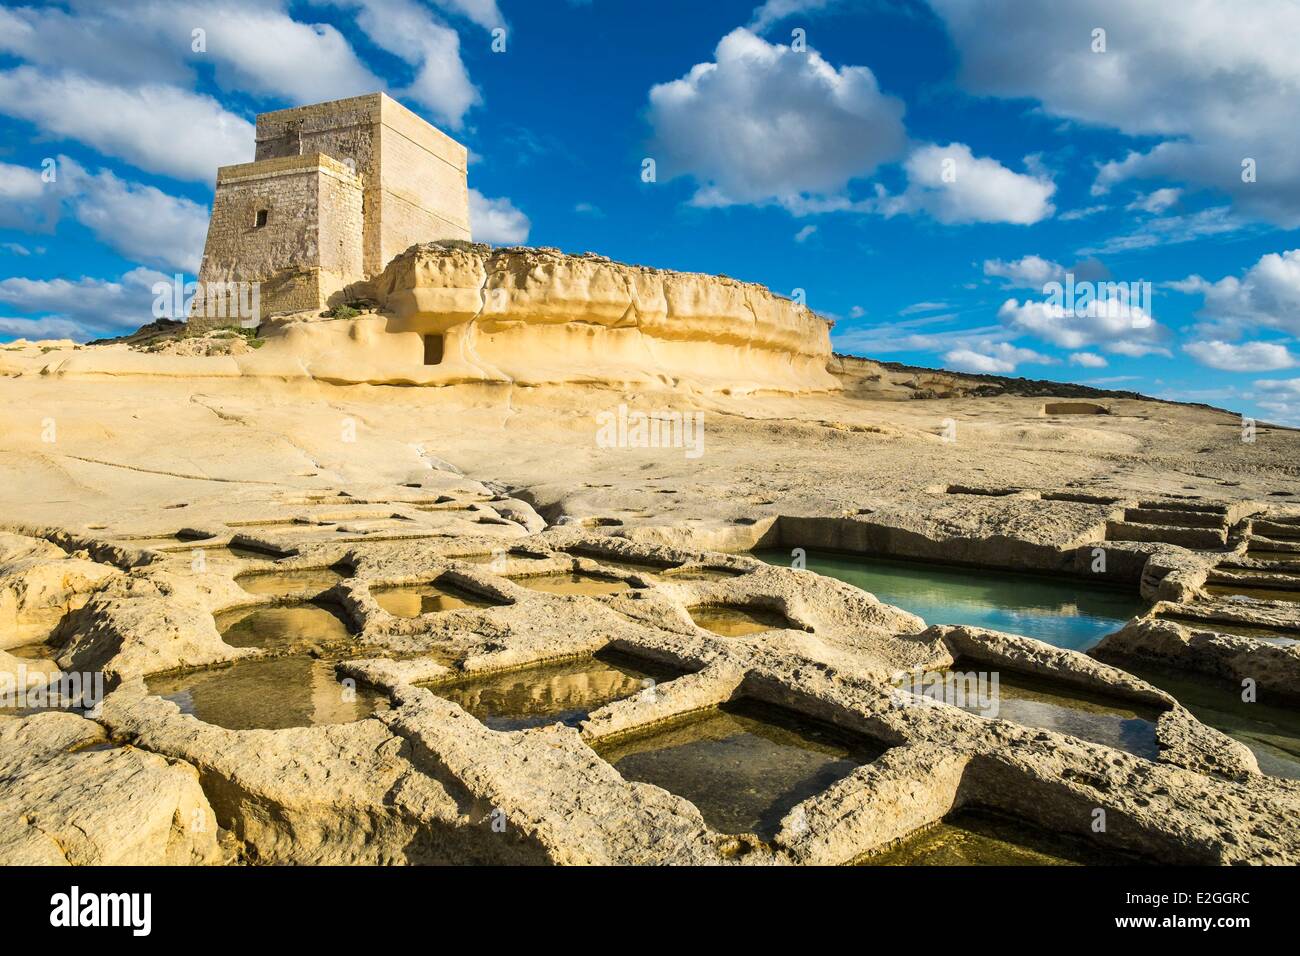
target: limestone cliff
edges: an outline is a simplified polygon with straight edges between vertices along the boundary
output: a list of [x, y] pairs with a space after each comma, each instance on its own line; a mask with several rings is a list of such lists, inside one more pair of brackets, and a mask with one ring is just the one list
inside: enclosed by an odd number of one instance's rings
[[500, 382], [528, 385], [588, 383], [633, 388], [670, 388], [699, 393], [811, 392], [840, 390], [842, 381], [830, 372], [830, 322], [759, 285], [724, 277], [624, 265], [594, 254], [567, 255], [551, 248], [500, 248], [455, 241], [416, 245], [394, 259], [380, 275], [346, 290], [349, 301], [371, 300], [379, 309], [343, 317], [311, 311], [273, 317], [260, 324], [255, 352], [204, 339], [182, 348], [152, 342], [146, 354], [123, 342], [50, 357], [0, 363], [56, 375], [144, 375], [168, 377], [239, 377], [308, 378], [339, 384], [445, 385]]
[[[417, 245], [398, 257], [363, 290], [385, 307], [384, 331], [402, 338], [403, 374], [416, 381], [506, 380], [524, 384], [586, 381], [615, 384], [680, 384], [726, 392], [831, 390], [840, 385], [825, 369], [830, 356], [829, 323], [803, 307], [758, 285], [727, 278], [620, 264], [594, 254], [566, 255], [554, 249], [502, 248], [460, 243]], [[424, 336], [442, 336], [440, 362], [424, 366]], [[342, 368], [327, 377], [349, 378]]]

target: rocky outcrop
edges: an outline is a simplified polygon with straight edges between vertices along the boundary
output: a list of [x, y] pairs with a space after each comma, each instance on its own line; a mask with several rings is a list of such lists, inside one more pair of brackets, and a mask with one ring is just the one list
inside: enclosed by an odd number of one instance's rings
[[1047, 679], [1058, 685], [1132, 701], [1161, 711], [1157, 723], [1157, 737], [1160, 748], [1160, 762], [1238, 780], [1260, 772], [1255, 756], [1245, 745], [1201, 723], [1170, 694], [1122, 670], [1077, 651], [1058, 648], [1030, 638], [979, 628], [960, 626], [936, 626], [926, 633], [940, 635], [956, 659]]
[[218, 826], [193, 767], [136, 748], [110, 746], [100, 725], [70, 713], [44, 713], [24, 718], [0, 717], [0, 818], [7, 822], [0, 830], [0, 865], [169, 865], [219, 863]]
[[227, 602], [236, 585], [227, 578], [215, 599], [205, 588], [203, 579], [181, 578], [157, 569], [144, 569], [134, 577], [117, 579], [61, 624], [58, 635], [60, 664], [68, 671], [103, 671], [108, 680], [116, 680], [185, 667], [223, 662], [254, 652], [228, 647], [218, 635], [210, 608]]
[[58, 546], [42, 538], [0, 532], [0, 650], [45, 640], [65, 615], [83, 605], [90, 594], [118, 572], [115, 568], [92, 561], [84, 551], [72, 557]]
[[349, 290], [352, 298], [379, 303], [381, 313], [300, 313], [269, 319], [260, 325], [257, 351], [168, 348], [177, 354], [144, 355], [121, 344], [60, 355], [46, 367], [49, 374], [307, 378], [336, 384], [447, 385], [500, 382], [520, 385], [591, 384], [729, 394], [838, 391], [842, 382], [827, 371], [830, 323], [802, 305], [755, 284], [729, 278], [620, 264], [595, 254], [567, 255], [555, 249], [502, 248], [466, 243], [416, 245], [392, 260], [380, 275]]
[[[1210, 597], [1216, 581], [1274, 583], [1300, 547], [1280, 500], [1294, 496], [1297, 433], [1274, 430], [1243, 446], [1237, 421], [1184, 407], [1107, 398], [1114, 414], [1047, 422], [1037, 411], [1051, 397], [867, 402], [845, 394], [680, 400], [709, 414], [708, 456], [609, 453], [591, 443], [591, 408], [641, 402], [646, 392], [567, 388], [334, 388], [310, 377], [326, 366], [288, 339], [338, 334], [346, 347], [325, 358], [352, 375], [402, 337], [384, 331], [392, 317], [321, 320], [286, 322], [257, 354], [222, 358], [147, 355], [124, 345], [41, 354], [31, 349], [0, 354], [6, 446], [5, 529], [46, 541], [119, 569], [67, 620], [53, 649], [66, 669], [106, 670], [110, 692], [96, 723], [58, 714], [87, 733], [87, 749], [48, 748], [5, 781], [0, 844], [57, 862], [101, 859], [121, 816], [142, 806], [153, 858], [206, 859], [198, 840], [161, 826], [168, 804], [123, 803], [106, 770], [131, 766], [150, 795], [160, 766], [199, 780], [223, 841], [242, 861], [275, 863], [598, 862], [847, 863], [970, 806], [1167, 864], [1300, 861], [1300, 784], [1256, 771], [1249, 755], [1162, 695], [1112, 667], [1013, 634], [934, 628], [843, 583], [719, 550], [822, 547], [1095, 578], [1102, 555], [1107, 579], [1180, 604], [1167, 661], [1190, 671], [1212, 651], [1254, 655], [1243, 675], [1268, 667], [1278, 682], [1299, 680], [1285, 645], [1189, 641], [1211, 619], [1284, 630], [1282, 603]], [[773, 835], [724, 834], [706, 802], [636, 783], [614, 755], [641, 738], [686, 739], [693, 721], [769, 704], [878, 745], [884, 754], [794, 806]], [[1054, 685], [1053, 698], [1116, 697], [1142, 720], [1133, 752], [1070, 721], [1042, 728], [1009, 707], [995, 720], [952, 706], [899, 706], [895, 674], [948, 667], [961, 655], [1009, 676], [1028, 674]], [[535, 663], [581, 671], [591, 653], [638, 660], [669, 675], [566, 726], [497, 731], [444, 685], [508, 685]], [[316, 596], [346, 619], [329, 640], [236, 647], [223, 612]], [[1272, 501], [1250, 549], [1200, 554], [1167, 541], [1107, 541], [1108, 521], [1174, 529], [1209, 522], [1237, 540], [1243, 501]], [[301, 693], [313, 708], [254, 728], [205, 707], [198, 685], [239, 692], [245, 675], [273, 674], [273, 692], [247, 694], [257, 712]], [[403, 617], [375, 599], [386, 586], [445, 580], [494, 604]], [[128, 355], [174, 379], [61, 379], [56, 370], [92, 355]], [[721, 634], [700, 625], [699, 605], [733, 605], [785, 619], [758, 633]], [[557, 595], [529, 586], [528, 575], [577, 571], [635, 584], [617, 593]], [[266, 376], [255, 382], [190, 381], [216, 367], [240, 376], [240, 362]], [[354, 709], [336, 706], [348, 676], [367, 685]], [[59, 442], [45, 443], [34, 424], [56, 416]], [[946, 417], [958, 424], [958, 441], [941, 437]], [[272, 594], [276, 574], [300, 583]], [[61, 843], [29, 833], [32, 818]], [[32, 750], [4, 737], [5, 754]]]
[[[271, 598], [236, 594], [230, 577], [243, 565], [213, 565], [200, 577], [167, 560], [135, 569], [91, 600], [65, 653], [71, 662], [95, 664], [124, 679], [103, 704], [101, 723], [133, 748], [109, 747], [103, 759], [168, 760], [198, 784], [239, 859], [260, 863], [456, 863], [703, 864], [844, 863], [881, 849], [964, 806], [987, 808], [1096, 842], [1099, 848], [1169, 863], [1291, 862], [1300, 857], [1300, 837], [1290, 821], [1300, 800], [1295, 785], [1263, 776], [1244, 747], [1203, 725], [1168, 695], [1110, 665], [1024, 637], [970, 627], [933, 627], [842, 582], [741, 557], [639, 543], [566, 526], [511, 540], [510, 549], [484, 561], [502, 541], [448, 536], [348, 549], [353, 574], [323, 592], [358, 626], [348, 644], [330, 650], [338, 674], [365, 681], [392, 704], [352, 723], [250, 730], [225, 729], [187, 714], [131, 677], [182, 663], [198, 665], [244, 653], [217, 638], [211, 613], [234, 602]], [[625, 741], [738, 702], [781, 708], [879, 745], [884, 755], [792, 808], [770, 841], [715, 830], [693, 804], [658, 787], [626, 779], [604, 756]], [[1057, 731], [981, 717], [952, 706], [910, 706], [894, 684], [900, 675], [948, 668], [957, 660], [1040, 678], [1068, 691], [1095, 692], [1160, 711], [1155, 732], [1160, 754], [1145, 758]], [[439, 682], [588, 655], [605, 648], [664, 665], [682, 675], [596, 709], [577, 724], [510, 732], [491, 729], [437, 691]], [[382, 609], [371, 592], [387, 585], [437, 580], [475, 591], [497, 604], [401, 618]], [[703, 604], [742, 605], [779, 614], [787, 625], [748, 635], [720, 635], [696, 625], [691, 610]], [[602, 597], [554, 595], [527, 587], [527, 576], [559, 572], [595, 574], [635, 585]], [[297, 526], [300, 537], [292, 567], [320, 565], [339, 545], [309, 542], [307, 526]], [[49, 715], [92, 741], [109, 745], [97, 725], [69, 715]], [[172, 847], [164, 852], [206, 858], [203, 846]], [[1107, 812], [1107, 832], [1090, 830], [1097, 809]], [[71, 758], [46, 756], [50, 774]], [[99, 806], [72, 781], [67, 792]]]
[[[1212, 620], [1199, 626], [1184, 620], [1165, 619], [1154, 615], [1158, 613], [1171, 613], [1184, 606], [1159, 604], [1150, 615], [1131, 621], [1121, 630], [1105, 638], [1089, 653], [1098, 659], [1122, 665], [1126, 661], [1184, 669], [1226, 679], [1239, 686], [1247, 680], [1257, 687], [1262, 699], [1293, 705], [1300, 701], [1300, 645], [1271, 643], [1252, 638], [1214, 632]], [[1237, 617], [1247, 618], [1248, 609], [1237, 610]]]
[[410, 746], [375, 719], [322, 727], [234, 731], [212, 726], [177, 713], [176, 705], [148, 695], [142, 681], [128, 682], [105, 702], [104, 720], [117, 731], [153, 750], [167, 753], [195, 767], [221, 826], [232, 834], [246, 860], [259, 863], [316, 865], [417, 863], [502, 862], [490, 855], [505, 843], [482, 839], [488, 828], [471, 827], [468, 803], [441, 784], [437, 767], [415, 768]]
[[469, 382], [507, 382], [525, 385], [589, 383], [736, 393], [764, 390], [795, 392], [835, 390], [840, 383], [825, 370], [830, 355], [829, 323], [803, 307], [758, 285], [726, 278], [619, 264], [591, 253], [573, 257], [552, 249], [493, 249], [483, 245], [434, 243], [412, 247], [355, 294], [379, 302], [387, 313], [344, 320], [290, 322], [263, 327], [268, 347], [240, 364], [246, 375], [275, 367], [281, 354], [293, 354], [313, 377], [337, 383], [459, 384]]

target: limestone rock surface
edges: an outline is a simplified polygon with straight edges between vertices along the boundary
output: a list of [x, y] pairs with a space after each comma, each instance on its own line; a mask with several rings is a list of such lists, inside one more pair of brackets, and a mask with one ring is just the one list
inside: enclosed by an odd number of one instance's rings
[[193, 767], [132, 747], [112, 747], [100, 725], [71, 713], [46, 712], [23, 718], [0, 717], [0, 820], [0, 865], [187, 865], [219, 862], [218, 827]]

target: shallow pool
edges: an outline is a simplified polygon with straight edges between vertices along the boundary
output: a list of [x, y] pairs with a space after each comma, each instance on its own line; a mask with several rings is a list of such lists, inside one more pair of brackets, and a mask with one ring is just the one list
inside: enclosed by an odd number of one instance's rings
[[302, 655], [266, 659], [239, 660], [232, 665], [145, 679], [150, 692], [179, 705], [181, 713], [193, 715], [203, 722], [233, 730], [292, 728], [354, 722], [389, 707], [387, 697], [353, 681], [341, 681], [336, 674], [334, 663]]
[[1127, 661], [1118, 666], [1171, 694], [1200, 721], [1245, 744], [1255, 755], [1261, 771], [1272, 776], [1300, 780], [1300, 712], [1284, 706], [1273, 706], [1266, 702], [1267, 692], [1261, 692], [1259, 700], [1249, 703], [1242, 701], [1239, 688], [1229, 679], [1221, 679], [1195, 674], [1176, 673], [1166, 669]]
[[330, 645], [348, 642], [350, 635], [348, 625], [337, 611], [322, 605], [301, 602], [292, 604], [250, 607], [224, 612], [215, 617], [216, 626], [224, 642], [234, 647], [253, 647], [274, 650], [281, 650], [296, 645]]
[[277, 571], [252, 572], [238, 575], [235, 579], [237, 584], [250, 594], [280, 596], [300, 594], [317, 594], [330, 588], [338, 582], [351, 575], [351, 569], [340, 566]]
[[694, 803], [708, 825], [723, 833], [753, 833], [769, 841], [776, 833], [785, 814], [802, 800], [821, 792], [883, 752], [883, 747], [782, 709], [744, 701], [722, 705], [681, 722], [609, 743], [597, 749], [626, 779], [655, 784]]
[[[882, 601], [920, 615], [929, 624], [970, 625], [1023, 635], [1063, 648], [1082, 650], [1095, 645], [1102, 637], [1119, 629], [1144, 606], [1135, 590], [1131, 592], [1062, 575], [1057, 577], [883, 559], [826, 552], [808, 551], [806, 569], [847, 582], [873, 594]], [[774, 565], [790, 566], [791, 554], [785, 549], [755, 551], [753, 555]]]
[[976, 810], [962, 810], [939, 823], [907, 838], [895, 847], [860, 860], [858, 865], [899, 866], [1061, 866], [1113, 864], [1118, 861], [1099, 848], [1090, 845], [1082, 838], [1050, 833], [1029, 824]]
[[438, 613], [466, 608], [481, 608], [493, 606], [500, 603], [480, 594], [447, 582], [427, 582], [418, 584], [371, 588], [371, 593], [377, 604], [384, 610], [396, 617], [412, 618], [431, 613]]
[[696, 605], [687, 610], [697, 626], [723, 636], [743, 636], [770, 630], [792, 628], [793, 624], [778, 613], [765, 608], [718, 604], [720, 605]]
[[632, 589], [633, 585], [621, 579], [579, 572], [516, 577], [512, 579], [518, 584], [529, 589], [561, 596], [577, 595], [594, 596], [603, 596], [621, 593]]
[[[986, 711], [975, 701], [960, 703], [962, 709], [988, 717], [1004, 719], [1024, 726], [1047, 729], [1125, 751], [1150, 760], [1156, 759], [1159, 750], [1156, 731], [1159, 714], [1157, 709], [1107, 695], [1091, 692], [1037, 676], [1001, 669], [998, 674], [997, 696], [993, 707]], [[952, 672], [975, 673], [989, 670], [990, 666], [962, 659], [953, 664]]]

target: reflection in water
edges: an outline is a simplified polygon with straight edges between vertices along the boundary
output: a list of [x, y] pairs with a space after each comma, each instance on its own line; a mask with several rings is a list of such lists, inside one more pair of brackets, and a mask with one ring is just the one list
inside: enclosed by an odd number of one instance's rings
[[1030, 824], [975, 810], [963, 810], [908, 838], [889, 850], [863, 858], [859, 865], [890, 866], [1009, 866], [1104, 865], [1118, 862], [1112, 855], [1090, 845], [1083, 839], [1050, 833]]
[[235, 647], [249, 647], [280, 649], [297, 644], [331, 644], [346, 641], [351, 635], [344, 620], [327, 607], [309, 603], [299, 603], [287, 605], [254, 607], [225, 612], [216, 616], [216, 626], [224, 642]]
[[371, 594], [382, 609], [397, 617], [413, 618], [422, 614], [440, 612], [464, 608], [478, 608], [494, 606], [497, 602], [469, 590], [445, 583], [424, 583], [420, 584], [371, 589]]
[[[1156, 727], [1159, 710], [1121, 699], [1077, 689], [1030, 675], [1001, 670], [999, 674], [997, 711], [990, 716], [1027, 726], [1051, 730], [1115, 748], [1153, 761], [1157, 756]], [[964, 673], [988, 670], [990, 666], [963, 660], [954, 664], [952, 671]], [[962, 708], [973, 713], [982, 713], [973, 703]]]
[[[1125, 591], [1069, 577], [1052, 577], [897, 561], [823, 552], [808, 551], [807, 569], [838, 579], [872, 593], [882, 601], [920, 615], [929, 624], [969, 625], [1029, 636], [1060, 647], [1081, 650], [1092, 646], [1107, 634], [1117, 630], [1143, 607], [1141, 600]], [[775, 565], [789, 566], [791, 558], [787, 549], [756, 551], [753, 555]]]
[[[1255, 755], [1261, 771], [1274, 776], [1300, 780], [1300, 714], [1291, 709], [1269, 705], [1265, 702], [1246, 703], [1240, 698], [1241, 689], [1231, 681], [1192, 674], [1176, 674], [1160, 668], [1126, 662], [1119, 666], [1171, 694], [1199, 720], [1245, 744]], [[1267, 701], [1267, 692], [1261, 692], [1261, 698]]]
[[326, 567], [284, 571], [241, 574], [234, 580], [248, 593], [262, 595], [288, 595], [306, 593], [317, 593], [326, 590], [347, 576], [342, 569], [334, 567]]
[[459, 705], [490, 728], [497, 730], [517, 730], [560, 722], [575, 726], [592, 711], [611, 702], [644, 692], [681, 674], [676, 670], [618, 654], [602, 652], [591, 658], [488, 675], [431, 687], [434, 693]]
[[632, 585], [623, 580], [581, 573], [563, 573], [514, 578], [516, 583], [528, 589], [559, 595], [576, 595], [599, 596], [620, 593], [631, 589]]
[[620, 740], [600, 748], [601, 753], [626, 779], [655, 784], [694, 803], [710, 827], [725, 833], [755, 833], [767, 840], [777, 833], [782, 817], [799, 802], [820, 792], [884, 751], [878, 745], [786, 711], [744, 702], [724, 705], [693, 719], [645, 735]]
[[389, 707], [387, 698], [360, 684], [352, 688], [338, 681], [333, 663], [302, 655], [271, 659], [240, 661], [228, 667], [211, 668], [185, 674], [146, 678], [148, 691], [176, 703], [183, 713], [191, 714], [203, 722], [230, 729], [277, 729], [353, 722]]
[[697, 605], [688, 609], [691, 618], [700, 627], [724, 636], [741, 636], [776, 629], [790, 628], [795, 626], [778, 613], [764, 608], [729, 605]]

